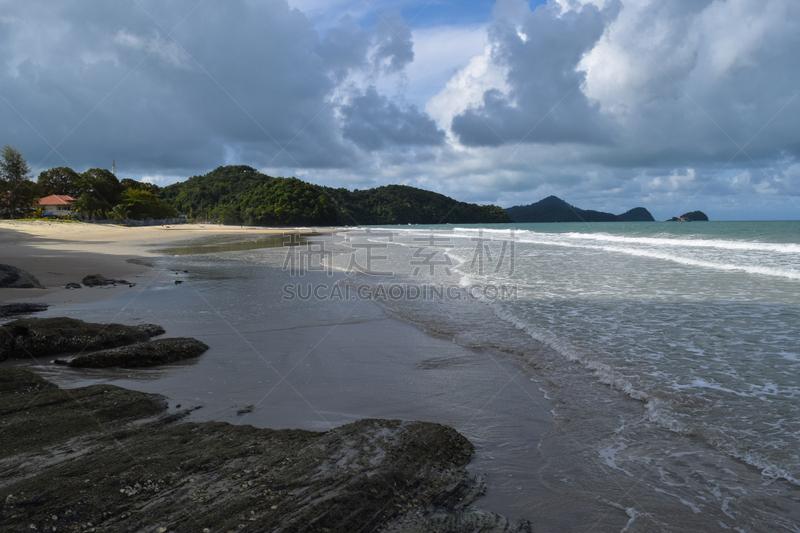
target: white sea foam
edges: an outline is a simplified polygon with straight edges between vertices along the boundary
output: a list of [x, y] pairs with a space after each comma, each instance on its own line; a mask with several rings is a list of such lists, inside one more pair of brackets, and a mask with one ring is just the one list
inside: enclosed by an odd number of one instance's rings
[[[598, 250], [672, 262], [682, 265], [728, 271], [737, 271], [753, 274], [780, 277], [793, 280], [800, 280], [800, 269], [780, 267], [784, 263], [794, 264], [793, 254], [800, 254], [800, 244], [784, 243], [767, 243], [723, 240], [717, 239], [685, 239], [619, 236], [607, 234], [575, 233], [544, 233], [525, 230], [512, 231], [507, 229], [481, 229], [456, 227], [453, 234], [439, 230], [439, 235], [453, 239], [470, 239], [468, 246], [477, 246], [478, 242], [473, 240], [479, 235], [486, 239], [523, 243]], [[684, 253], [693, 249], [708, 249], [739, 253], [735, 254], [693, 256]], [[430, 235], [430, 231], [400, 230], [410, 236]], [[765, 256], [764, 251], [781, 255], [792, 254], [789, 258], [771, 257]], [[753, 255], [742, 257], [741, 252], [758, 252]]]
[[597, 234], [575, 233], [566, 233], [561, 235], [570, 239], [654, 246], [660, 246], [698, 248], [712, 248], [739, 251], [762, 251], [786, 254], [800, 254], [800, 245], [792, 243], [770, 243], [747, 241], [700, 238], [689, 238], [679, 239], [668, 237], [647, 237], [621, 236], [601, 233]]
[[[767, 477], [798, 483], [800, 459], [792, 450], [800, 449], [800, 433], [795, 422], [800, 419], [800, 357], [796, 348], [800, 343], [800, 305], [796, 291], [799, 269], [800, 242], [762, 242], [701, 234], [703, 226], [697, 225], [699, 232], [688, 237], [627, 235], [593, 232], [559, 232], [457, 227], [440, 235], [447, 237], [448, 255], [458, 260], [461, 284], [512, 282], [522, 288], [519, 301], [486, 302], [495, 316], [548, 347], [565, 360], [579, 362], [596, 380], [643, 403], [643, 423], [701, 439], [716, 449], [756, 467]], [[472, 261], [486, 244], [497, 262], [501, 243], [514, 241], [517, 267], [511, 272], [486, 268], [480, 273]], [[608, 468], [634, 472], [620, 457], [619, 450], [606, 442], [597, 452]], [[401, 230], [395, 242], [410, 247], [425, 245], [413, 237], [430, 236], [430, 230]], [[541, 388], [557, 401], [554, 412], [563, 418], [563, 396], [544, 379]], [[702, 502], [682, 495], [693, 511], [701, 509]], [[784, 234], [772, 240], [792, 240]], [[623, 439], [630, 428], [616, 433]], [[472, 330], [470, 340], [482, 335]]]
[[769, 267], [755, 265], [739, 264], [677, 256], [669, 253], [638, 248], [607, 245], [591, 245], [573, 242], [526, 237], [520, 238], [520, 242], [578, 248], [592, 249], [618, 253], [647, 258], [662, 260], [689, 266], [728, 271], [739, 271], [747, 273], [779, 277], [795, 280], [800, 279], [800, 270]]

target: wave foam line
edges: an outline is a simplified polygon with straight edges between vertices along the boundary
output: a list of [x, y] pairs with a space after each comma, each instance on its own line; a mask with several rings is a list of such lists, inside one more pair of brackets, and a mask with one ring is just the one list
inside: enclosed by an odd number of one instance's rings
[[740, 271], [752, 274], [758, 274], [797, 280], [800, 279], [800, 272], [793, 270], [779, 269], [777, 268], [719, 263], [676, 256], [665, 253], [653, 252], [645, 250], [611, 246], [590, 245], [575, 243], [529, 239], [521, 242], [533, 244], [538, 244], [608, 251], [649, 258], [669, 261], [686, 265], [726, 271]]
[[759, 469], [763, 476], [774, 479], [783, 479], [795, 485], [800, 485], [800, 481], [795, 474], [763, 457], [754, 450], [748, 448], [742, 449], [738, 442], [731, 443], [702, 427], [689, 427], [673, 416], [673, 411], [667, 402], [642, 390], [637, 389], [626, 379], [608, 365], [583, 354], [571, 346], [567, 341], [561, 340], [550, 334], [539, 331], [511, 314], [501, 310], [495, 305], [491, 305], [492, 312], [499, 318], [511, 324], [532, 338], [545, 344], [553, 349], [567, 360], [581, 363], [585, 367], [593, 372], [598, 381], [612, 387], [634, 399], [644, 402], [647, 419], [665, 429], [680, 434], [698, 436], [713, 447]]
[[[598, 233], [594, 234], [573, 232], [559, 233], [534, 232], [529, 230], [515, 230], [513, 235], [509, 229], [469, 228], [455, 227], [452, 234], [438, 229], [434, 232], [441, 231], [443, 236], [466, 237], [478, 235], [480, 231], [489, 238], [496, 236], [506, 236], [522, 242], [530, 242], [523, 237], [581, 240], [633, 244], [696, 248], [708, 248], [738, 251], [745, 251], [772, 252], [786, 254], [800, 254], [800, 244], [794, 243], [770, 243], [746, 241], [737, 241], [717, 239], [687, 239], [648, 237], [635, 237], [621, 236], [605, 233]], [[399, 230], [411, 234], [431, 234], [418, 230]]]
[[716, 239], [687, 239], [640, 237], [624, 237], [607, 234], [566, 233], [561, 235], [574, 239], [653, 245], [667, 245], [681, 247], [714, 248], [720, 249], [742, 251], [764, 251], [796, 254], [800, 253], [800, 245], [792, 243], [768, 243], [741, 241], [731, 241]]

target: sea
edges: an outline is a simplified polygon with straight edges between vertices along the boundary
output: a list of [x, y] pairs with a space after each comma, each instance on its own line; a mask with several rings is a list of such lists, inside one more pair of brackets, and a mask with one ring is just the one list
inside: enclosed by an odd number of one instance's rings
[[[489, 346], [514, 355], [551, 402], [554, 425], [538, 446], [545, 462], [540, 479], [554, 490], [578, 494], [624, 508], [630, 517], [627, 530], [673, 530], [800, 531], [800, 221], [764, 222], [690, 222], [530, 224], [376, 228], [370, 232], [392, 235], [351, 235], [349, 244], [372, 243], [356, 251], [387, 258], [368, 266], [348, 258], [338, 266], [358, 273], [357, 285], [368, 286], [392, 311], [464, 346]], [[382, 280], [374, 271], [394, 273]]]
[[429, 420], [453, 425], [475, 443], [474, 474], [488, 473], [486, 496], [476, 504], [515, 519], [528, 519], [537, 531], [800, 531], [800, 221], [766, 222], [663, 222], [345, 227], [328, 234], [224, 237], [164, 249], [148, 263], [183, 284], [161, 280], [106, 302], [47, 311], [89, 320], [162, 323], [170, 336], [196, 336], [212, 347], [199, 361], [150, 371], [79, 371], [37, 362], [37, 369], [64, 387], [102, 381], [168, 395], [171, 404], [202, 407], [192, 417], [268, 426], [322, 430], [366, 416]]

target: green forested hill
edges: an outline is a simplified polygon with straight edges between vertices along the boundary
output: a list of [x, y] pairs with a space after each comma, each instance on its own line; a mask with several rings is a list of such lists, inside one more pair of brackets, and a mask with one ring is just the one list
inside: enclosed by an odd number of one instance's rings
[[341, 223], [356, 223], [369, 225], [390, 224], [496, 223], [509, 223], [510, 219], [503, 209], [496, 206], [482, 206], [457, 201], [442, 194], [403, 185], [388, 185], [373, 189], [350, 191], [343, 189], [324, 188], [326, 193], [335, 203], [339, 210]]
[[265, 175], [248, 166], [228, 166], [218, 168], [203, 176], [195, 176], [183, 182], [165, 187], [161, 190], [162, 197], [179, 211], [191, 218], [207, 218], [219, 220], [225, 224], [270, 225], [280, 226], [301, 225], [355, 225], [465, 223], [504, 223], [511, 222], [504, 210], [495, 206], [482, 206], [457, 201], [438, 193], [401, 185], [382, 186], [374, 189], [350, 191], [314, 185], [295, 178], [276, 178]]

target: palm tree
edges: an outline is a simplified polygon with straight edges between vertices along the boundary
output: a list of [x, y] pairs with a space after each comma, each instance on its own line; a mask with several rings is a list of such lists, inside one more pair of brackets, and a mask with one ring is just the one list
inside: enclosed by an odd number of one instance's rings
[[125, 207], [127, 206], [122, 204], [118, 204], [112, 209], [108, 211], [108, 215], [118, 220], [122, 220], [127, 219], [130, 214], [130, 209]]

